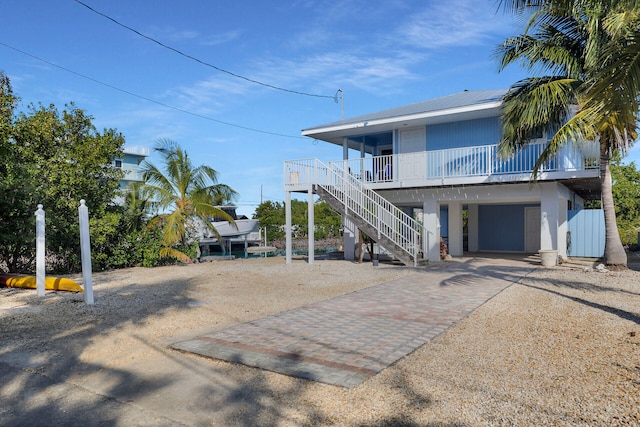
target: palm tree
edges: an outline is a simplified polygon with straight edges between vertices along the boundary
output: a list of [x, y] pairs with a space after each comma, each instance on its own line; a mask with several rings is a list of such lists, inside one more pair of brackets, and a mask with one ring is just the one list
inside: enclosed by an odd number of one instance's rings
[[203, 165], [194, 168], [187, 153], [176, 142], [162, 139], [153, 149], [163, 156], [164, 172], [151, 163], [146, 161], [142, 165], [145, 186], [153, 196], [154, 201], [160, 210], [168, 211], [163, 220], [162, 242], [164, 246], [161, 252], [161, 256], [172, 256], [182, 261], [188, 262], [192, 259], [175, 246], [184, 246], [194, 239], [200, 227], [207, 227], [220, 240], [220, 235], [210, 221], [211, 217], [221, 218], [235, 224], [232, 218], [221, 209], [215, 206], [216, 198], [226, 194], [227, 199], [233, 199], [237, 194], [233, 189], [226, 185], [218, 183], [218, 172], [209, 166]]
[[143, 227], [151, 206], [150, 194], [144, 183], [140, 182], [131, 182], [125, 191], [124, 196], [124, 212], [123, 219], [125, 231], [130, 232], [140, 231]]
[[526, 78], [514, 84], [504, 98], [503, 137], [500, 143], [500, 154], [507, 156], [524, 146], [536, 135], [546, 132], [552, 135], [547, 146], [537, 161], [532, 176], [534, 182], [541, 166], [566, 144], [597, 140], [600, 145], [600, 167], [602, 202], [606, 227], [605, 264], [612, 266], [627, 267], [627, 258], [617, 230], [611, 185], [610, 158], [616, 155], [623, 155], [637, 136], [638, 102], [637, 70], [637, 65], [632, 59], [622, 63], [615, 54], [627, 50], [631, 40], [638, 35], [638, 8], [628, 12], [622, 8], [633, 0], [608, 1], [586, 0], [514, 0], [505, 4], [505, 8], [520, 13], [532, 13], [524, 34], [506, 39], [497, 51], [501, 56], [500, 71], [517, 60], [530, 70], [540, 70], [547, 75]]

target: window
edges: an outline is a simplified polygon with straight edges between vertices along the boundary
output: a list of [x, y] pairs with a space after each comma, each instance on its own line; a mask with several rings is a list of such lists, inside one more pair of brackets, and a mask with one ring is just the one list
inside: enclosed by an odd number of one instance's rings
[[118, 168], [122, 168], [122, 160], [120, 159], [115, 159], [115, 167]]

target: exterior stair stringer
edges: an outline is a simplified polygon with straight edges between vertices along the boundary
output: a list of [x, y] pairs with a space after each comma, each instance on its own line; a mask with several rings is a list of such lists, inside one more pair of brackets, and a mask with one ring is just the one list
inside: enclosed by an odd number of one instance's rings
[[379, 233], [377, 229], [372, 225], [359, 216], [356, 212], [348, 208], [345, 203], [336, 197], [321, 185], [315, 185], [314, 188], [316, 194], [317, 194], [338, 212], [346, 217], [368, 236], [377, 243], [393, 254], [400, 262], [407, 266], [413, 266], [417, 264], [417, 260], [414, 260], [412, 256], [408, 254], [398, 245], [394, 241]]

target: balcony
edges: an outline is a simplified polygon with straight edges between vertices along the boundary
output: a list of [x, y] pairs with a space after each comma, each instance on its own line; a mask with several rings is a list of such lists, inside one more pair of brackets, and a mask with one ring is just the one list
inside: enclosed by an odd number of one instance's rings
[[135, 181], [142, 182], [144, 181], [142, 172], [136, 169], [130, 169], [123, 166], [122, 170], [126, 173], [122, 179], [125, 181]]
[[141, 146], [131, 146], [123, 148], [123, 153], [128, 154], [147, 157], [150, 155], [150, 149], [149, 147]]
[[[547, 143], [531, 143], [508, 159], [504, 159], [498, 156], [498, 145], [489, 145], [401, 154], [368, 157], [330, 162], [329, 164], [342, 169], [344, 173], [367, 184], [373, 188], [426, 187], [431, 186], [518, 182], [529, 181], [535, 164]], [[539, 169], [538, 180], [565, 180], [599, 177], [599, 147], [596, 143], [566, 145]], [[294, 192], [296, 187], [314, 184], [313, 171], [309, 170], [309, 163], [305, 161], [286, 161], [285, 166], [285, 185]]]

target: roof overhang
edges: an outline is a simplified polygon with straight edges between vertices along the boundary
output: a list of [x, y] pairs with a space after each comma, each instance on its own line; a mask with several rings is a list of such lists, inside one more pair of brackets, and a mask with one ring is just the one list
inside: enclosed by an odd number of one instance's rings
[[408, 128], [452, 122], [499, 116], [501, 112], [502, 101], [496, 101], [488, 103], [478, 104], [459, 107], [412, 114], [374, 119], [369, 120], [364, 116], [350, 120], [345, 120], [326, 125], [303, 130], [301, 135], [332, 143], [342, 145], [344, 138], [351, 138], [371, 134], [390, 132], [396, 129]]

